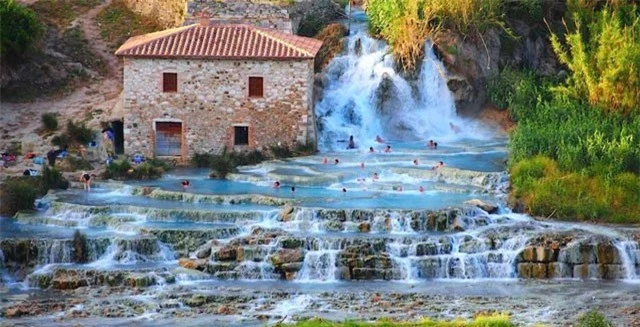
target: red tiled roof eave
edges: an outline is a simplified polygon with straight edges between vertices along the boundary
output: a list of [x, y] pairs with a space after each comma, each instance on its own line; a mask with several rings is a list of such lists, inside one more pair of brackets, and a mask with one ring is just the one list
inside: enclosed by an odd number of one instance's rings
[[248, 25], [236, 25], [232, 24], [204, 26], [194, 25], [148, 34], [131, 38], [116, 51], [117, 56], [140, 58], [168, 58], [224, 60], [280, 60], [313, 59], [322, 45], [322, 41], [318, 40], [284, 33], [274, 30], [260, 28]]

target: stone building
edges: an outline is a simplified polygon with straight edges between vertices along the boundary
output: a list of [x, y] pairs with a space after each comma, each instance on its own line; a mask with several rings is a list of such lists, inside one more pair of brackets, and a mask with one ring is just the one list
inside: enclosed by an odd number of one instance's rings
[[312, 101], [313, 97], [314, 59], [321, 45], [321, 41], [248, 25], [210, 24], [204, 20], [200, 23], [130, 38], [115, 53], [124, 59], [124, 82], [123, 99], [124, 121], [124, 146], [126, 154], [142, 154], [149, 157], [172, 157], [184, 160], [195, 153], [221, 152], [224, 147], [230, 150], [263, 149], [275, 144], [292, 146], [296, 143], [315, 142], [315, 121]]

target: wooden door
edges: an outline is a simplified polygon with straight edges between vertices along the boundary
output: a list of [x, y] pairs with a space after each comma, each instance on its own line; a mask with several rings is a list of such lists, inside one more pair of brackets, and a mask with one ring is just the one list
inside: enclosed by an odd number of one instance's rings
[[155, 156], [181, 156], [182, 136], [182, 122], [156, 122], [155, 149]]

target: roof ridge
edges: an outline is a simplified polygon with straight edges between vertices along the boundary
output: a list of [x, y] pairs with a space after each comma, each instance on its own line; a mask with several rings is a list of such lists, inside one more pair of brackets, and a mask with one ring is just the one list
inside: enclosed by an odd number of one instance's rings
[[[142, 46], [148, 43], [177, 34], [184, 31], [191, 29], [199, 25], [197, 24], [189, 24], [191, 25], [181, 26], [165, 30], [158, 31], [150, 33], [134, 36], [130, 38], [124, 43], [116, 50], [115, 55], [117, 55], [121, 52], [137, 47]], [[141, 43], [137, 43], [138, 39]]]
[[[270, 34], [270, 33], [285, 34], [279, 32], [263, 30], [263, 29], [256, 27], [252, 25], [247, 25], [247, 27], [254, 30], [258, 33], [274, 41], [287, 46], [291, 47], [300, 52], [308, 56], [314, 56], [314, 54], [303, 49], [295, 45], [277, 37]], [[291, 34], [290, 36], [297, 37], [297, 35]], [[290, 35], [288, 33], [287, 36], [289, 36]]]

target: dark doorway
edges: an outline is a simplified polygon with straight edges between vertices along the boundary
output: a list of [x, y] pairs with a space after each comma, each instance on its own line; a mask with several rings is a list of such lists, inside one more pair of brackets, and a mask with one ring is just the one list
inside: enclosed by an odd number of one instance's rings
[[249, 137], [248, 132], [249, 127], [247, 126], [234, 126], [234, 145], [248, 145], [249, 141]]
[[124, 154], [124, 140], [123, 121], [121, 120], [113, 120], [115, 121], [111, 121], [111, 125], [114, 131], [114, 143], [115, 153], [118, 154]]

